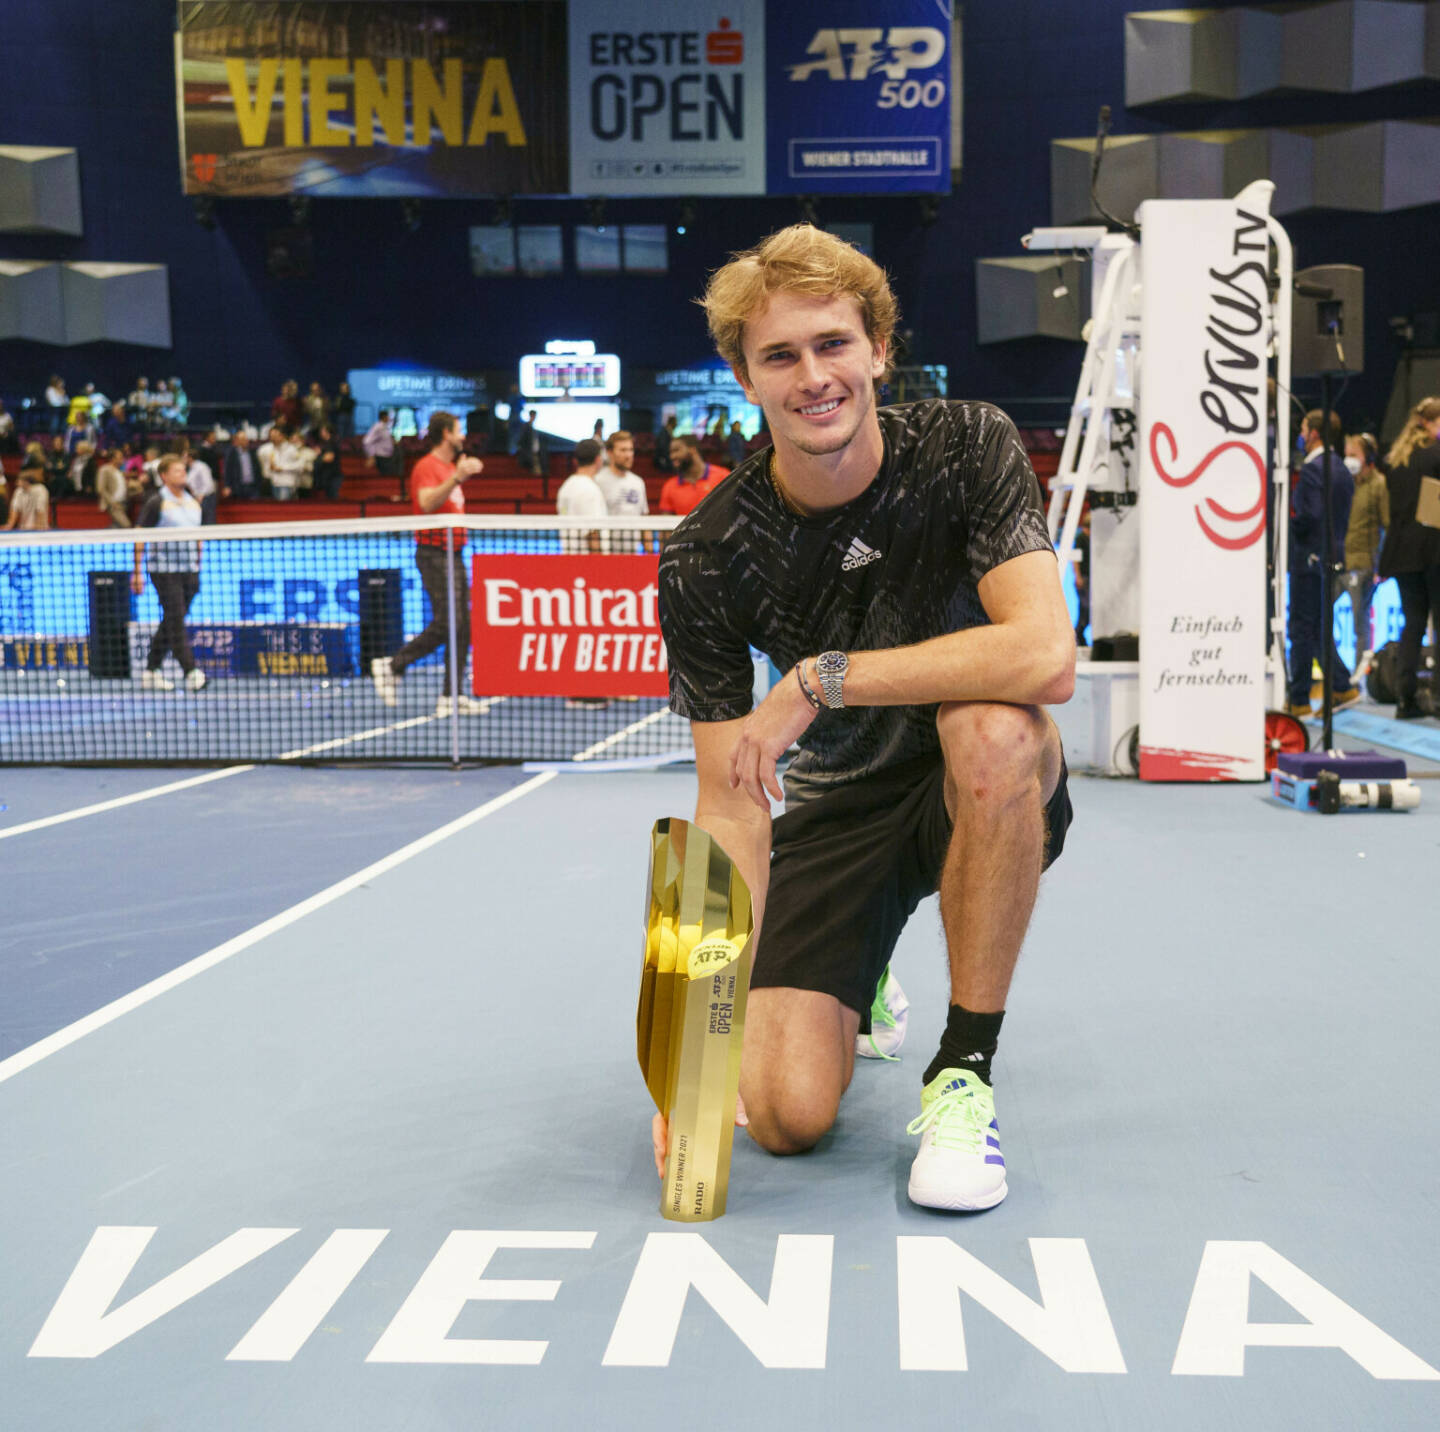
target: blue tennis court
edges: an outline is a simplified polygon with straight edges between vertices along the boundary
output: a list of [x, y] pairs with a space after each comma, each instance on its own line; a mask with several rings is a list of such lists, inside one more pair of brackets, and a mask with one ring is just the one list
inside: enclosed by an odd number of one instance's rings
[[694, 769], [595, 773], [259, 766], [136, 800], [195, 772], [6, 770], [0, 828], [9, 897], [0, 971], [0, 1198], [7, 1276], [0, 1302], [0, 1377], [9, 1424], [19, 1427], [615, 1426], [868, 1425], [878, 1418], [935, 1427], [973, 1416], [999, 1427], [1433, 1427], [1440, 1408], [1434, 1197], [1440, 1174], [1426, 1079], [1437, 1001], [1419, 904], [1440, 838], [1440, 804], [1402, 815], [1299, 816], [1252, 787], [1159, 787], [1076, 777], [1073, 839], [1043, 885], [996, 1071], [1012, 1194], [998, 1210], [967, 1217], [918, 1210], [904, 1195], [919, 1074], [944, 1018], [944, 963], [935, 910], [922, 905], [896, 955], [914, 1010], [901, 1063], [860, 1067], [836, 1128], [812, 1155], [779, 1161], [738, 1139], [727, 1216], [684, 1231], [659, 1217], [645, 1093], [633, 1050], [646, 836], [654, 817], [691, 811]]

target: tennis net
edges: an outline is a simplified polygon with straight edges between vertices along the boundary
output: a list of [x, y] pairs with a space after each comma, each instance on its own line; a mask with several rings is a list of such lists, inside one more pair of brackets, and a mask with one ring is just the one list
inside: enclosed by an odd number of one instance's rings
[[665, 654], [656, 615], [655, 552], [672, 519], [613, 521], [451, 516], [208, 526], [198, 529], [21, 533], [0, 537], [0, 764], [279, 761], [571, 761], [676, 759], [690, 751], [689, 725], [667, 710]]

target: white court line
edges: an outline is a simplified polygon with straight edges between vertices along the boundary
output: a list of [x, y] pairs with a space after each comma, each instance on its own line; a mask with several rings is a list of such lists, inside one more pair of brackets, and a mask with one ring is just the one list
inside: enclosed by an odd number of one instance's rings
[[254, 764], [244, 764], [224, 768], [88, 806], [29, 822], [0, 829], [0, 840], [104, 812], [198, 785], [254, 770]]
[[668, 704], [597, 743], [583, 750], [571, 758], [577, 762], [586, 761], [617, 744], [629, 736], [654, 723], [670, 713]]
[[384, 874], [553, 780], [555, 773], [542, 773], [320, 892], [308, 898], [0, 1062], [0, 1084], [69, 1045], [331, 903], [370, 880]]
[[[377, 738], [384, 735], [440, 720], [448, 721], [453, 717], [433, 714], [408, 719], [394, 724], [283, 753], [277, 759], [283, 761], [296, 760], [331, 749]], [[478, 709], [468, 713], [469, 716], [486, 715], [495, 706], [508, 699], [503, 696], [488, 698], [478, 703]], [[468, 719], [463, 715], [457, 719]]]

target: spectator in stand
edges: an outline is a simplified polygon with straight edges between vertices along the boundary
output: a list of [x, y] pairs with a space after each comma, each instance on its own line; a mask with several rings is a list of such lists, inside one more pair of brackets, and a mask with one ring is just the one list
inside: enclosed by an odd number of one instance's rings
[[1426, 714], [1418, 701], [1418, 669], [1427, 623], [1432, 621], [1440, 640], [1440, 528], [1420, 522], [1418, 510], [1424, 481], [1440, 481], [1440, 397], [1429, 397], [1416, 404], [1387, 456], [1390, 469], [1387, 479], [1392, 523], [1380, 554], [1379, 577], [1395, 576], [1405, 618], [1399, 653], [1397, 719], [1414, 719]]
[[174, 444], [174, 453], [185, 461], [185, 486], [200, 504], [202, 525], [214, 525], [217, 519], [218, 497], [217, 486], [211, 466], [192, 451], [188, 440], [182, 436]]
[[292, 434], [282, 432], [280, 440], [274, 447], [270, 460], [270, 481], [273, 497], [278, 501], [290, 501], [296, 497], [301, 476], [305, 469], [304, 455], [299, 440]]
[[66, 495], [75, 495], [94, 492], [97, 465], [95, 457], [95, 443], [87, 441], [82, 441], [76, 445], [71, 456], [67, 479], [69, 491]]
[[284, 434], [280, 426], [272, 426], [267, 434], [266, 441], [259, 445], [256, 456], [260, 467], [261, 495], [268, 498], [274, 494], [274, 464], [275, 456], [284, 441]]
[[63, 379], [56, 375], [52, 375], [44, 392], [44, 404], [47, 410], [48, 425], [47, 430], [51, 435], [62, 433], [65, 426], [69, 407], [69, 400]]
[[15, 426], [14, 417], [8, 410], [4, 402], [0, 399], [0, 454], [14, 454], [19, 452], [19, 438]]
[[152, 425], [156, 430], [166, 433], [175, 432], [173, 397], [169, 384], [166, 379], [159, 379], [151, 395], [150, 406], [153, 417]]
[[381, 476], [392, 477], [400, 475], [390, 410], [381, 408], [376, 421], [367, 432], [362, 441], [362, 445], [368, 464]]
[[101, 440], [108, 446], [122, 449], [129, 443], [138, 439], [138, 435], [133, 424], [130, 420], [126, 404], [122, 401], [117, 401], [109, 411], [100, 428]]
[[1345, 569], [1341, 587], [1350, 597], [1355, 635], [1355, 668], [1358, 673], [1374, 653], [1374, 638], [1372, 604], [1379, 551], [1389, 520], [1388, 490], [1384, 476], [1376, 465], [1378, 452], [1375, 438], [1368, 433], [1346, 437], [1344, 462], [1356, 485], [1345, 540]]
[[272, 403], [272, 421], [287, 431], [297, 431], [303, 421], [304, 415], [297, 384], [294, 380], [287, 380], [283, 384], [280, 392]]
[[[137, 596], [144, 594], [144, 561], [162, 607], [162, 620], [151, 642], [141, 685], [148, 690], [173, 691], [173, 684], [160, 672], [166, 655], [173, 651], [185, 675], [185, 686], [198, 692], [207, 682], [198, 666], [185, 629], [185, 617], [199, 589], [202, 543], [189, 541], [169, 543], [136, 543], [131, 587]], [[186, 458], [172, 453], [162, 458], [157, 469], [161, 486], [146, 502], [137, 524], [143, 528], [198, 528], [201, 524], [201, 505], [186, 487]]]
[[43, 464], [27, 457], [17, 475], [16, 489], [10, 500], [9, 515], [4, 529], [26, 531], [47, 530], [50, 525], [50, 498], [43, 479], [45, 471]]
[[321, 422], [315, 434], [317, 446], [313, 472], [313, 480], [315, 491], [329, 501], [336, 501], [339, 497], [343, 478], [340, 460], [339, 444], [328, 425]]
[[64, 435], [56, 434], [50, 441], [50, 445], [43, 456], [46, 473], [45, 481], [52, 503], [68, 495], [70, 458], [65, 446]]
[[87, 405], [72, 411], [72, 420], [67, 426], [65, 434], [65, 450], [73, 456], [81, 443], [89, 443], [93, 448], [98, 436], [97, 430]]
[[305, 433], [313, 435], [329, 422], [330, 402], [319, 381], [313, 381], [303, 401], [304, 423]]
[[676, 475], [665, 482], [660, 496], [659, 512], [687, 516], [718, 484], [727, 474], [724, 468], [705, 462], [700, 453], [697, 438], [691, 434], [683, 434], [672, 439], [669, 454], [671, 466]]
[[71, 397], [67, 413], [66, 424], [67, 428], [92, 421], [94, 415], [88, 393], [82, 392]]
[[[649, 514], [645, 484], [633, 470], [634, 442], [632, 433], [622, 429], [611, 434], [606, 443], [607, 464], [595, 477], [605, 500], [607, 514], [612, 517], [638, 518]], [[647, 534], [639, 530], [611, 532], [611, 549], [616, 552], [637, 553], [648, 549]]]
[[670, 455], [678, 424], [678, 417], [673, 414], [666, 419], [654, 438], [653, 461], [658, 471], [672, 474], [675, 470], [671, 462]]
[[524, 412], [522, 421], [516, 440], [516, 454], [521, 468], [536, 476], [544, 476], [544, 462], [539, 432], [535, 424], [536, 414], [534, 408]]
[[153, 426], [151, 404], [153, 395], [150, 390], [148, 378], [142, 375], [137, 377], [135, 387], [127, 397], [126, 404], [132, 423], [142, 431], [149, 431]]
[[91, 413], [98, 427], [111, 406], [111, 402], [107, 395], [97, 389], [95, 383], [91, 382], [85, 385], [85, 393], [90, 402]]
[[162, 412], [167, 428], [172, 431], [182, 429], [188, 425], [190, 402], [179, 377], [171, 377], [169, 385], [169, 395], [167, 403]]
[[356, 404], [348, 381], [342, 381], [338, 384], [333, 406], [334, 431], [337, 438], [342, 440], [354, 437], [354, 416]]
[[224, 487], [238, 498], [247, 501], [253, 500], [260, 494], [262, 474], [257, 454], [251, 449], [251, 438], [243, 427], [236, 431], [224, 461]]
[[119, 464], [120, 453], [112, 449], [102, 453], [96, 476], [96, 491], [99, 510], [108, 517], [112, 528], [128, 528], [132, 525], [128, 513], [129, 488]]
[[747, 442], [740, 421], [732, 422], [726, 442], [727, 451], [732, 468], [738, 467], [745, 459], [747, 447]]
[[1338, 565], [1343, 561], [1345, 537], [1355, 484], [1341, 457], [1341, 425], [1338, 415], [1331, 412], [1329, 466], [1331, 493], [1330, 552], [1322, 554], [1324, 507], [1324, 449], [1321, 435], [1324, 416], [1320, 410], [1311, 410], [1302, 420], [1300, 438], [1306, 457], [1291, 490], [1289, 561], [1289, 633], [1291, 649], [1288, 696], [1288, 713], [1303, 720], [1311, 715], [1312, 663], [1318, 660], [1330, 664], [1334, 707], [1348, 706], [1359, 700], [1359, 693], [1335, 648], [1332, 629], [1324, 629], [1324, 561]]
[[[465, 530], [436, 528], [416, 532], [416, 562], [432, 616], [427, 627], [391, 656], [372, 659], [371, 674], [380, 700], [389, 707], [398, 704], [398, 682], [406, 669], [444, 644], [455, 655], [457, 680], [463, 689], [466, 657], [470, 647], [469, 593], [464, 560]], [[431, 449], [416, 464], [412, 474], [412, 504], [417, 516], [464, 512], [463, 481], [483, 471], [482, 460], [464, 453], [459, 418], [441, 410], [430, 416], [426, 435]], [[489, 706], [450, 688], [448, 659], [443, 693], [438, 700], [435, 715], [484, 714]], [[449, 617], [450, 593], [453, 586], [457, 628], [452, 635]]]
[[65, 379], [54, 372], [45, 386], [46, 432], [65, 432], [65, 421], [71, 410], [71, 395], [65, 392]]
[[[223, 489], [225, 485], [223, 479], [225, 450], [230, 438], [229, 432], [216, 423], [206, 434], [203, 442], [194, 449], [195, 454], [210, 470], [219, 488]], [[228, 497], [228, 492], [222, 490], [220, 494], [221, 498]]]

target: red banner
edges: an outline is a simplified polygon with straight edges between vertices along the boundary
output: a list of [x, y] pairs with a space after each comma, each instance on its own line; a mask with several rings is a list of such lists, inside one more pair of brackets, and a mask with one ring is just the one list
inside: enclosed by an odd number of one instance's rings
[[664, 696], [668, 694], [667, 660], [658, 620], [656, 555], [517, 556], [480, 554], [474, 557], [472, 590], [473, 674], [476, 695], [556, 695], [574, 697]]

